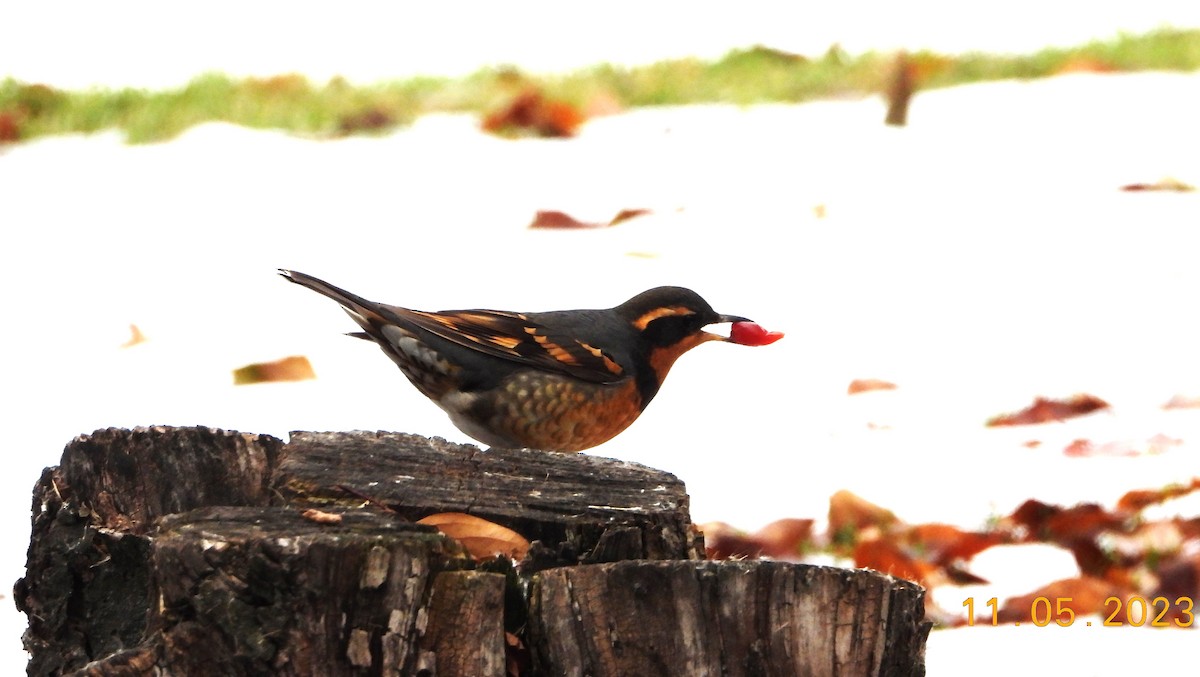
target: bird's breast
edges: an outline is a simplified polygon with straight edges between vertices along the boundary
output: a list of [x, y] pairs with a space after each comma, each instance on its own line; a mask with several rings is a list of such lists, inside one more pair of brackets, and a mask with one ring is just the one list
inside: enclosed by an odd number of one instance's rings
[[565, 452], [576, 452], [599, 445], [625, 430], [639, 415], [642, 409], [640, 397], [633, 379], [607, 384], [581, 382], [562, 375], [538, 371], [522, 371], [514, 374], [489, 391], [448, 395], [439, 402], [459, 428], [469, 435], [491, 445]]

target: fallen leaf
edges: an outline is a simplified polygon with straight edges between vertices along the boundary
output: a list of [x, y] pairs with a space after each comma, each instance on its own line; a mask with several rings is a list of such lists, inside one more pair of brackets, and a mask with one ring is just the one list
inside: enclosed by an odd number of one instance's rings
[[869, 378], [867, 379], [855, 379], [851, 381], [847, 389], [847, 394], [852, 395], [866, 392], [884, 390], [896, 390], [897, 384], [885, 380]]
[[[1156, 571], [1158, 584], [1150, 595], [1152, 599], [1156, 597], [1166, 597], [1171, 603], [1173, 614], [1169, 614], [1171, 619], [1187, 620], [1181, 612], [1186, 603], [1174, 604], [1180, 597], [1189, 600], [1195, 605], [1200, 596], [1200, 553], [1178, 554], [1160, 563]], [[1194, 613], [1198, 611], [1194, 607], [1190, 610]]]
[[758, 558], [762, 552], [762, 546], [754, 537], [724, 522], [710, 522], [698, 526], [703, 535], [707, 559], [735, 559]]
[[1069, 508], [1044, 503], [1030, 498], [1017, 508], [1010, 517], [1011, 521], [1025, 528], [1028, 535], [1027, 540], [1041, 540], [1060, 544], [1079, 539], [1090, 539], [1103, 530], [1119, 529], [1125, 521], [1125, 516], [1108, 512], [1102, 506], [1092, 503], [1082, 503]]
[[236, 369], [233, 373], [235, 385], [243, 385], [267, 382], [296, 381], [314, 379], [316, 375], [308, 359], [303, 356], [290, 356], [273, 362], [255, 363]]
[[1082, 615], [1108, 615], [1114, 605], [1105, 602], [1112, 596], [1125, 601], [1132, 595], [1133, 591], [1094, 577], [1084, 576], [1077, 578], [1065, 579], [1053, 582], [1029, 594], [1007, 599], [997, 613], [997, 622], [1002, 623], [1033, 623], [1037, 625], [1058, 624], [1065, 626], [1071, 625]]
[[1117, 502], [1117, 509], [1124, 512], [1132, 513], [1139, 512], [1146, 507], [1190, 494], [1200, 488], [1200, 478], [1195, 478], [1190, 485], [1172, 485], [1156, 490], [1132, 490], [1123, 495]]
[[612, 226], [637, 217], [652, 213], [650, 209], [638, 208], [632, 209], [622, 209], [610, 221], [608, 225]]
[[340, 524], [343, 519], [342, 515], [323, 511], [316, 509], [307, 509], [301, 513], [301, 517], [310, 521], [320, 524]]
[[853, 557], [856, 567], [874, 569], [895, 577], [917, 582], [925, 585], [933, 573], [937, 571], [937, 566], [919, 559], [889, 540], [881, 539], [861, 541], [855, 547]]
[[462, 513], [437, 513], [418, 520], [417, 523], [435, 526], [447, 536], [460, 542], [473, 557], [479, 561], [490, 559], [498, 555], [520, 560], [524, 558], [530, 546], [529, 541], [511, 529], [478, 517]]
[[761, 544], [761, 555], [777, 559], [796, 559], [812, 546], [813, 519], [783, 518], [765, 525], [750, 537]]
[[1200, 408], [1200, 396], [1192, 396], [1176, 394], [1168, 402], [1163, 405], [1163, 409], [1187, 409]]
[[131, 323], [129, 326], [130, 330], [130, 338], [125, 341], [120, 347], [125, 348], [133, 347], [146, 341], [146, 338], [137, 325]]
[[1078, 394], [1064, 400], [1059, 400], [1037, 397], [1032, 405], [1016, 413], [999, 415], [988, 420], [986, 425], [990, 427], [1024, 425], [1061, 421], [1070, 418], [1081, 416], [1100, 410], [1109, 408], [1109, 404], [1100, 398], [1087, 394]]
[[555, 229], [571, 229], [600, 228], [609, 225], [595, 222], [586, 222], [580, 221], [562, 211], [552, 210], [538, 210], [528, 228], [534, 229], [538, 228]]
[[652, 212], [648, 209], [623, 209], [607, 223], [588, 221], [582, 221], [564, 212], [555, 210], [541, 210], [537, 211], [533, 220], [527, 227], [533, 229], [592, 229], [609, 227]]
[[924, 558], [941, 565], [945, 565], [956, 560], [968, 560], [989, 547], [1010, 542], [1012, 538], [1005, 532], [981, 532], [965, 531], [949, 524], [927, 523], [912, 526], [901, 532], [901, 539], [909, 547], [922, 553]]
[[1085, 439], [1076, 439], [1063, 450], [1065, 455], [1075, 457], [1132, 457], [1165, 452], [1170, 447], [1182, 444], [1182, 440], [1175, 439], [1162, 435], [1157, 435], [1146, 440], [1123, 440], [1097, 444]]
[[1153, 183], [1134, 183], [1121, 186], [1121, 191], [1132, 192], [1141, 192], [1145, 191], [1149, 192], [1158, 191], [1187, 192], [1192, 192], [1197, 189], [1193, 186], [1173, 178], [1167, 177]]
[[850, 543], [857, 542], [859, 533], [865, 529], [872, 528], [885, 530], [899, 523], [898, 518], [889, 510], [865, 500], [849, 491], [841, 490], [831, 496], [828, 520], [833, 543]]

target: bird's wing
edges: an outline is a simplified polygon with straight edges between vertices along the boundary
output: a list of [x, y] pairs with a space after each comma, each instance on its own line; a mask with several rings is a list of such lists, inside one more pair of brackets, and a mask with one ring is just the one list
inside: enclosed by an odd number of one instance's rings
[[506, 359], [540, 369], [568, 374], [573, 377], [596, 383], [611, 383], [623, 378], [626, 372], [612, 357], [601, 349], [569, 335], [555, 333], [542, 324], [531, 320], [524, 314], [490, 310], [469, 310], [430, 312], [388, 307], [394, 312], [423, 329], [446, 340], [487, 355]]

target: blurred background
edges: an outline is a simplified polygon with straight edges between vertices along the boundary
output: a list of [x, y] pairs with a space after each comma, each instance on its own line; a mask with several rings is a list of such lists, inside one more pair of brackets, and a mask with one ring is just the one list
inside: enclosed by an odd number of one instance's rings
[[[1152, 660], [1191, 662], [1192, 631], [1121, 627], [961, 627], [964, 600], [1021, 597], [1058, 580], [1124, 599], [1133, 594], [1196, 598], [1200, 564], [1197, 491], [1200, 414], [1200, 326], [1194, 320], [1200, 184], [1200, 6], [1178, 2], [1012, 2], [990, 7], [935, 0], [902, 3], [863, 0], [840, 3], [609, 2], [602, 6], [460, 2], [417, 7], [380, 2], [21, 4], [6, 8], [0, 39], [0, 219], [5, 235], [0, 272], [9, 319], [0, 346], [10, 403], [1, 580], [23, 576], [31, 485], [73, 436], [108, 426], [201, 425], [284, 436], [291, 430], [391, 429], [469, 441], [374, 348], [340, 335], [355, 328], [334, 304], [276, 278], [279, 266], [308, 272], [374, 300], [424, 309], [483, 307], [525, 310], [610, 306], [659, 283], [692, 286], [720, 312], [747, 316], [788, 336], [771, 347], [706, 346], [682, 359], [647, 413], [624, 435], [592, 451], [677, 473], [693, 495], [693, 517], [738, 553], [868, 565], [920, 578], [933, 589], [929, 674], [1119, 674]], [[316, 378], [234, 386], [235, 369], [301, 355]], [[0, 666], [21, 669], [24, 614], [0, 606]], [[813, 521], [794, 543], [754, 533], [780, 517]], [[929, 522], [988, 537], [986, 549], [962, 534], [937, 542], [914, 527]], [[1108, 520], [1074, 532], [1070, 508], [1093, 502]], [[887, 557], [863, 560], [862, 542], [887, 543]], [[1064, 543], [1082, 540], [1103, 555], [1099, 564]]]

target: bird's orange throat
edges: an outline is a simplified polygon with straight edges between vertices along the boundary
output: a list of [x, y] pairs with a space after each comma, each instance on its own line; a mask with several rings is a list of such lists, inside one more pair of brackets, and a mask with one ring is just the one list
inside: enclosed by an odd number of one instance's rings
[[660, 387], [669, 370], [680, 356], [698, 345], [711, 341], [726, 341], [726, 337], [708, 332], [700, 332], [690, 335], [677, 343], [667, 346], [653, 348], [648, 359], [657, 378]]

